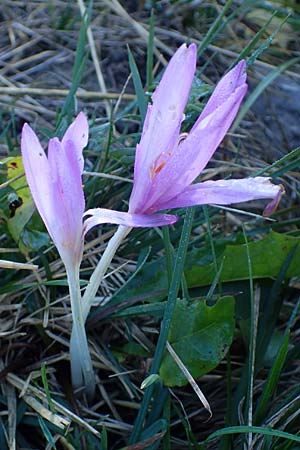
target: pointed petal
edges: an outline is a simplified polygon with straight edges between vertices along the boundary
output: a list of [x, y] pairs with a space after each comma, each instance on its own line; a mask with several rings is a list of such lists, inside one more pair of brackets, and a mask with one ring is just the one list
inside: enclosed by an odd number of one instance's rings
[[65, 133], [62, 140], [63, 147], [70, 140], [73, 144], [73, 148], [77, 156], [77, 160], [79, 165], [80, 172], [82, 173], [84, 164], [84, 161], [82, 153], [84, 147], [86, 147], [88, 140], [89, 128], [87, 119], [84, 113], [81, 111], [73, 122], [68, 128]]
[[144, 204], [145, 211], [162, 209], [160, 205], [168, 201], [184, 190], [187, 186], [191, 184], [204, 168], [223, 139], [231, 125], [237, 113], [243, 98], [246, 92], [247, 86], [242, 85], [221, 105], [218, 108], [199, 123], [197, 128], [179, 145], [166, 165], [157, 175], [153, 180], [151, 190], [149, 190], [148, 197]]
[[196, 46], [192, 43], [188, 48], [184, 43], [176, 52], [170, 61], [159, 84], [152, 97], [154, 103], [148, 106], [147, 113], [140, 142], [136, 149], [136, 155], [134, 173], [134, 186], [130, 201], [130, 211], [142, 211], [144, 199], [151, 184], [151, 172], [155, 172], [155, 168], [165, 164], [165, 160], [169, 158], [168, 154], [176, 144], [178, 137], [183, 116], [183, 112], [188, 98], [196, 66]]
[[29, 125], [25, 123], [22, 130], [21, 143], [21, 150], [26, 179], [32, 194], [33, 199], [38, 210], [48, 230], [51, 228], [51, 221], [50, 219], [53, 213], [52, 209], [53, 199], [53, 195], [49, 164], [45, 153], [36, 135]]
[[276, 208], [284, 191], [282, 186], [271, 183], [269, 178], [259, 177], [254, 178], [238, 179], [229, 180], [209, 181], [195, 184], [188, 187], [176, 197], [161, 205], [161, 209], [168, 209], [198, 205], [211, 204], [226, 205], [258, 199], [272, 199], [265, 209], [264, 215], [270, 215]]
[[245, 73], [246, 64], [245, 60], [242, 60], [220, 80], [213, 92], [210, 98], [198, 119], [192, 128], [191, 132], [196, 129], [202, 120], [212, 113], [225, 102], [226, 102], [230, 95], [238, 88], [246, 84], [246, 71]]
[[51, 168], [51, 174], [54, 174], [52, 181], [55, 194], [55, 214], [53, 217], [53, 229], [55, 229], [55, 239], [53, 239], [65, 264], [67, 260], [73, 264], [81, 260], [83, 242], [82, 235], [82, 217], [85, 206], [80, 169], [77, 158], [76, 147], [73, 141], [68, 140], [63, 147], [58, 138], [54, 138], [49, 141], [48, 154], [49, 164]]
[[155, 214], [151, 215], [135, 214], [128, 213], [99, 208], [91, 209], [85, 212], [83, 216], [90, 216], [84, 222], [84, 235], [93, 227], [101, 224], [108, 223], [128, 226], [129, 227], [155, 227], [167, 225], [174, 223], [178, 220], [177, 216], [165, 214]]

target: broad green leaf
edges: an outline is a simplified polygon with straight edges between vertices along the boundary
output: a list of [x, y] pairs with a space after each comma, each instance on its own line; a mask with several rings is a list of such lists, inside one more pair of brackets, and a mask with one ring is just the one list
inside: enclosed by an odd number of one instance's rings
[[[300, 256], [299, 237], [293, 237], [283, 234], [270, 232], [266, 237], [258, 241], [249, 242], [248, 246], [252, 269], [252, 274], [253, 278], [270, 278], [277, 277], [283, 264], [288, 256], [290, 251], [295, 247], [297, 247], [294, 255], [285, 276], [287, 278], [298, 276], [300, 272], [299, 260]], [[220, 275], [220, 281], [231, 281], [247, 279], [249, 274], [247, 255], [247, 249], [245, 244], [237, 245], [227, 245], [221, 257], [218, 258], [218, 264], [224, 257], [224, 262], [223, 269]], [[197, 260], [197, 252], [192, 256], [192, 264], [189, 265], [186, 275], [188, 284], [190, 287], [207, 285], [211, 283], [215, 275], [215, 269], [212, 263], [205, 265], [195, 263]]]
[[[184, 300], [178, 300], [172, 318], [169, 336], [169, 341], [175, 352], [194, 378], [198, 378], [203, 375], [209, 372], [218, 365], [225, 355], [232, 342], [235, 324], [234, 313], [234, 299], [231, 295], [221, 298], [212, 306], [208, 306], [204, 300], [196, 301], [190, 304]], [[187, 384], [187, 379], [169, 353], [166, 353], [162, 362], [159, 373], [166, 386], [182, 386]]]
[[[249, 242], [249, 252], [252, 265], [252, 275], [254, 279], [265, 278], [277, 278], [283, 265], [287, 259], [291, 250], [296, 249], [284, 277], [286, 279], [300, 275], [300, 237], [294, 237], [274, 232], [270, 232], [266, 237], [260, 240]], [[135, 297], [145, 301], [161, 300], [166, 297], [168, 285], [165, 257], [146, 263], [132, 282], [118, 295], [114, 299], [115, 303]], [[228, 241], [224, 240], [220, 242], [215, 241], [215, 246], [218, 269], [223, 264], [219, 279], [220, 282], [226, 282], [249, 279], [249, 271], [247, 257], [247, 250], [245, 244], [239, 241], [227, 243]], [[202, 287], [211, 285], [215, 278], [216, 270], [212, 258], [209, 244], [203, 248], [190, 251], [186, 260], [185, 275], [188, 288]]]

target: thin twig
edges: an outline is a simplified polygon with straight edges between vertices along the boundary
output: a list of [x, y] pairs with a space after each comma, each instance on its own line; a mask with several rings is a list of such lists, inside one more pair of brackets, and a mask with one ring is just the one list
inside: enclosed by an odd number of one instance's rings
[[[69, 92], [67, 89], [38, 88], [24, 87], [9, 86], [9, 87], [4, 86], [0, 86], [0, 94], [15, 95], [20, 95], [20, 96], [28, 94], [34, 96], [47, 96], [51, 97], [53, 96], [66, 97]], [[85, 91], [79, 90], [76, 92], [76, 96], [83, 99], [110, 100], [118, 100], [120, 95], [119, 93], [115, 93], [90, 91]], [[122, 94], [122, 99], [128, 101], [132, 101], [137, 97], [133, 94]]]

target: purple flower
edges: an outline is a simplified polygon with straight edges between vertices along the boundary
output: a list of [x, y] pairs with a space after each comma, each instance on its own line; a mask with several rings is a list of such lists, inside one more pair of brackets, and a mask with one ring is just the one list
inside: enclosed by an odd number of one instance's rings
[[74, 389], [85, 387], [87, 395], [93, 397], [95, 385], [92, 362], [89, 352], [88, 343], [85, 330], [79, 276], [79, 269], [82, 258], [83, 248], [83, 227], [82, 218], [85, 207], [85, 203], [82, 185], [82, 174], [84, 162], [82, 152], [88, 141], [88, 123], [84, 114], [80, 113], [67, 130], [61, 141], [56, 137], [50, 139], [48, 147], [47, 157], [36, 135], [29, 125], [25, 124], [22, 131], [21, 148], [24, 168], [27, 181], [37, 208], [56, 247], [66, 268], [73, 320], [70, 347], [71, 373]]
[[25, 123], [22, 131], [21, 146], [22, 156], [25, 173], [34, 201], [39, 212], [53, 241], [57, 248], [66, 267], [79, 267], [82, 257], [83, 248], [82, 219], [85, 207], [85, 203], [81, 179], [84, 163], [82, 153], [83, 148], [87, 145], [88, 137], [88, 123], [84, 114], [80, 113], [67, 130], [61, 141], [56, 137], [49, 140], [47, 157], [36, 135], [29, 125]]
[[184, 118], [184, 110], [189, 94], [195, 70], [197, 52], [196, 45], [192, 44], [188, 47], [184, 44], [177, 51], [170, 61], [160, 82], [152, 97], [153, 103], [148, 108], [141, 139], [136, 148], [133, 189], [129, 202], [129, 213], [122, 213], [98, 208], [87, 211], [85, 215], [91, 216], [85, 222], [85, 231], [100, 223], [113, 223], [130, 226], [150, 226], [167, 225], [176, 221], [176, 216], [165, 214], [156, 214], [156, 212], [169, 209], [196, 205], [211, 204], [225, 205], [234, 203], [266, 198], [272, 200], [264, 212], [270, 213], [276, 208], [284, 189], [271, 183], [268, 178], [259, 177], [236, 180], [209, 181], [192, 184], [208, 163], [233, 122], [247, 89], [245, 67], [245, 61], [241, 61], [221, 79], [204, 109], [189, 133], [180, 134], [181, 124]]

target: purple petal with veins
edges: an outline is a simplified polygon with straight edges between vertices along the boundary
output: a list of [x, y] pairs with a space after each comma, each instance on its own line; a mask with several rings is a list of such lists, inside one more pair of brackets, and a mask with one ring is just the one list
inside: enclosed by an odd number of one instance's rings
[[279, 201], [284, 192], [282, 186], [273, 184], [268, 178], [260, 177], [253, 177], [255, 178], [236, 179], [213, 181], [208, 181], [191, 185], [175, 197], [164, 204], [160, 205], [162, 209], [169, 209], [208, 204], [227, 205], [260, 199], [271, 199], [272, 201], [265, 209], [266, 212], [272, 213], [275, 206]]
[[23, 164], [28, 184], [35, 202], [47, 228], [47, 229], [51, 228], [51, 218], [53, 215], [53, 206], [52, 183], [49, 164], [47, 157], [37, 137], [28, 124], [24, 124], [22, 132], [21, 145]]
[[82, 151], [82, 149], [86, 147], [88, 142], [88, 137], [89, 131], [87, 118], [83, 112], [80, 112], [76, 118], [66, 131], [62, 139], [62, 145], [65, 146], [69, 140], [72, 142], [73, 148], [72, 152], [74, 152], [77, 158], [74, 158], [74, 163], [77, 159], [81, 175], [83, 171], [84, 161]]
[[192, 43], [188, 48], [184, 43], [177, 51], [169, 63], [159, 84], [152, 97], [154, 103], [148, 106], [147, 113], [140, 143], [137, 145], [134, 172], [134, 185], [130, 200], [129, 212], [138, 212], [143, 211], [143, 202], [152, 184], [152, 179], [160, 168], [164, 164], [164, 160], [176, 145], [178, 138], [184, 110], [189, 94], [196, 66], [196, 46]]

